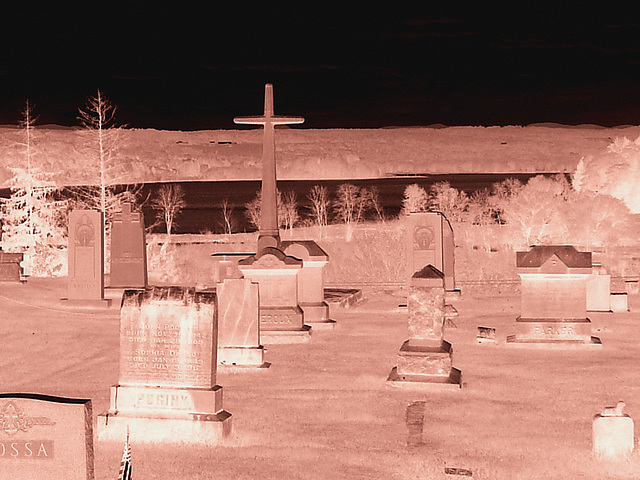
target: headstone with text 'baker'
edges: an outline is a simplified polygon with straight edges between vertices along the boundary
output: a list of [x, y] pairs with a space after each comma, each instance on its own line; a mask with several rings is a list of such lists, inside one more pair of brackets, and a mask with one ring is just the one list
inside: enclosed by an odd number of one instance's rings
[[176, 287], [153, 287], [143, 290], [125, 290], [122, 301], [120, 331], [120, 363], [119, 384], [111, 388], [110, 411], [98, 416], [97, 439], [114, 441], [121, 440], [129, 429], [132, 441], [151, 443], [181, 443], [203, 445], [216, 445], [231, 432], [231, 414], [222, 408], [222, 387], [216, 384], [217, 362], [217, 325], [216, 294], [212, 292], [199, 292], [192, 288]]
[[9, 480], [49, 480], [54, 479], [77, 480], [94, 480], [93, 426], [91, 400], [66, 398], [34, 394], [20, 394], [0, 394], [0, 478]]
[[68, 296], [66, 301], [74, 304], [92, 306], [109, 306], [112, 300], [104, 298], [104, 220], [101, 212], [93, 210], [72, 210], [69, 215], [68, 269]]
[[521, 279], [521, 314], [516, 320], [516, 334], [507, 337], [507, 342], [512, 344], [549, 346], [592, 345], [601, 345], [600, 339], [591, 335], [591, 323], [587, 315], [587, 282], [592, 273], [592, 260], [590, 252], [580, 252], [570, 245], [546, 245], [532, 247], [529, 252], [516, 252], [516, 262], [517, 272]]
[[147, 267], [146, 246], [144, 218], [142, 212], [132, 212], [132, 203], [123, 203], [121, 212], [114, 213], [112, 221], [111, 232], [110, 278], [109, 287], [145, 288], [147, 284]]

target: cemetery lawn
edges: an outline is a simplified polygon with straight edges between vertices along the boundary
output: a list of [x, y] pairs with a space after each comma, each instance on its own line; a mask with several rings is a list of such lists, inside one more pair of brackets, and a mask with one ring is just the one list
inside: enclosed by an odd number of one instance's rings
[[[640, 459], [637, 451], [627, 461], [599, 463], [591, 457], [591, 428], [593, 416], [622, 398], [627, 404], [626, 411], [637, 423], [640, 419], [640, 295], [630, 295], [631, 313], [591, 314], [593, 334], [602, 338], [602, 347], [564, 350], [530, 349], [505, 345], [505, 336], [512, 333], [520, 302], [516, 295], [484, 297], [468, 293], [453, 301], [460, 315], [454, 320], [458, 328], [446, 328], [445, 337], [454, 346], [453, 365], [462, 371], [464, 389], [451, 391], [413, 391], [387, 386], [386, 379], [395, 362], [398, 349], [407, 336], [407, 313], [397, 306], [403, 301], [401, 290], [364, 288], [364, 301], [349, 310], [332, 306], [331, 317], [337, 321], [334, 331], [315, 331], [309, 343], [296, 345], [267, 345], [266, 360], [273, 364], [265, 370], [219, 370], [218, 383], [224, 388], [224, 408], [233, 414], [233, 436], [217, 448], [132, 444], [134, 479], [148, 479], [381, 479], [388, 480], [469, 478], [444, 474], [445, 466], [471, 469], [474, 479], [640, 479]], [[24, 392], [92, 399], [94, 417], [108, 409], [110, 386], [118, 382], [119, 310], [75, 310], [61, 305], [58, 299], [66, 295], [66, 279], [31, 279], [24, 285], [3, 283], [0, 297], [2, 352], [2, 392]], [[120, 443], [95, 442], [96, 480], [117, 479], [124, 440]], [[423, 445], [408, 447], [405, 416], [408, 403], [426, 401]], [[498, 345], [476, 343], [476, 326], [496, 327]], [[122, 290], [106, 290], [117, 306]]]

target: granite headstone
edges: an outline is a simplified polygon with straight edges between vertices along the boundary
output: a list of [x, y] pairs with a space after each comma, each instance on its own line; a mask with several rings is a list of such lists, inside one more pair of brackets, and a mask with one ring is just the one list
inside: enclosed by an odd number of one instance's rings
[[145, 226], [143, 214], [139, 212], [132, 212], [130, 203], [123, 203], [121, 212], [114, 213], [111, 228], [110, 282], [109, 287], [145, 288], [147, 284], [147, 262], [146, 247]]

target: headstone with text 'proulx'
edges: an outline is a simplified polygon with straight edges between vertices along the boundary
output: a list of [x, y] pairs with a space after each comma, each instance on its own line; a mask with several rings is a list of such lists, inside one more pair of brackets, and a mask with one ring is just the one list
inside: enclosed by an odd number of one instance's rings
[[0, 478], [10, 480], [50, 480], [54, 479], [77, 480], [94, 480], [94, 471], [92, 415], [91, 401], [87, 399], [74, 399], [32, 394], [0, 394]]
[[125, 290], [122, 301], [120, 332], [120, 365], [119, 384], [112, 387], [109, 412], [98, 416], [98, 439], [123, 441], [129, 429], [132, 440], [142, 442], [214, 445], [231, 432], [231, 415], [222, 408], [222, 387], [216, 384], [217, 360], [217, 325], [216, 294], [212, 292], [198, 292], [194, 288], [176, 287], [152, 287], [144, 290]]
[[147, 284], [147, 272], [145, 226], [143, 214], [139, 212], [131, 212], [131, 203], [123, 203], [121, 212], [114, 213], [112, 221], [111, 232], [110, 279], [110, 287], [146, 288]]
[[68, 300], [72, 302], [92, 304], [108, 303], [104, 298], [104, 242], [103, 233], [104, 223], [102, 213], [94, 210], [73, 210], [69, 216], [68, 269]]

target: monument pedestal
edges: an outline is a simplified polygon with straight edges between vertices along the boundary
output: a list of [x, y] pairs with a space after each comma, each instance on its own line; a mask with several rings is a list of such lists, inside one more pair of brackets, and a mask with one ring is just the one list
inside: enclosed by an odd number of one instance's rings
[[601, 340], [597, 337], [591, 336], [591, 322], [589, 318], [579, 319], [560, 319], [538, 318], [527, 318], [517, 317], [516, 323], [515, 335], [511, 335], [507, 337], [507, 343], [536, 344], [556, 344], [564, 346], [573, 344], [578, 345], [601, 345]]
[[105, 441], [121, 441], [129, 432], [131, 441], [149, 443], [173, 443], [212, 446], [220, 443], [222, 439], [231, 433], [231, 414], [222, 408], [222, 387], [217, 385], [210, 389], [198, 388], [176, 388], [116, 385], [111, 387], [110, 410], [106, 413], [97, 416], [97, 439]]
[[218, 363], [219, 367], [230, 366], [242, 366], [266, 368], [270, 366], [270, 362], [265, 362], [264, 358], [265, 348], [261, 345], [257, 347], [224, 347], [218, 348]]
[[302, 343], [308, 341], [311, 337], [312, 327], [304, 323], [304, 317], [302, 309], [298, 306], [294, 307], [261, 307], [260, 312], [260, 317], [261, 339], [264, 344]]
[[428, 388], [434, 384], [440, 387], [445, 387], [461, 388], [461, 371], [452, 367], [452, 356], [453, 350], [450, 343], [443, 341], [438, 345], [412, 344], [411, 340], [406, 340], [400, 349], [397, 359], [397, 365], [388, 377], [388, 381], [395, 382], [402, 382], [422, 384]]
[[299, 306], [303, 312], [304, 322], [316, 330], [328, 330], [333, 329], [336, 323], [335, 321], [329, 318], [329, 306], [325, 301], [317, 303], [310, 303], [300, 302]]

